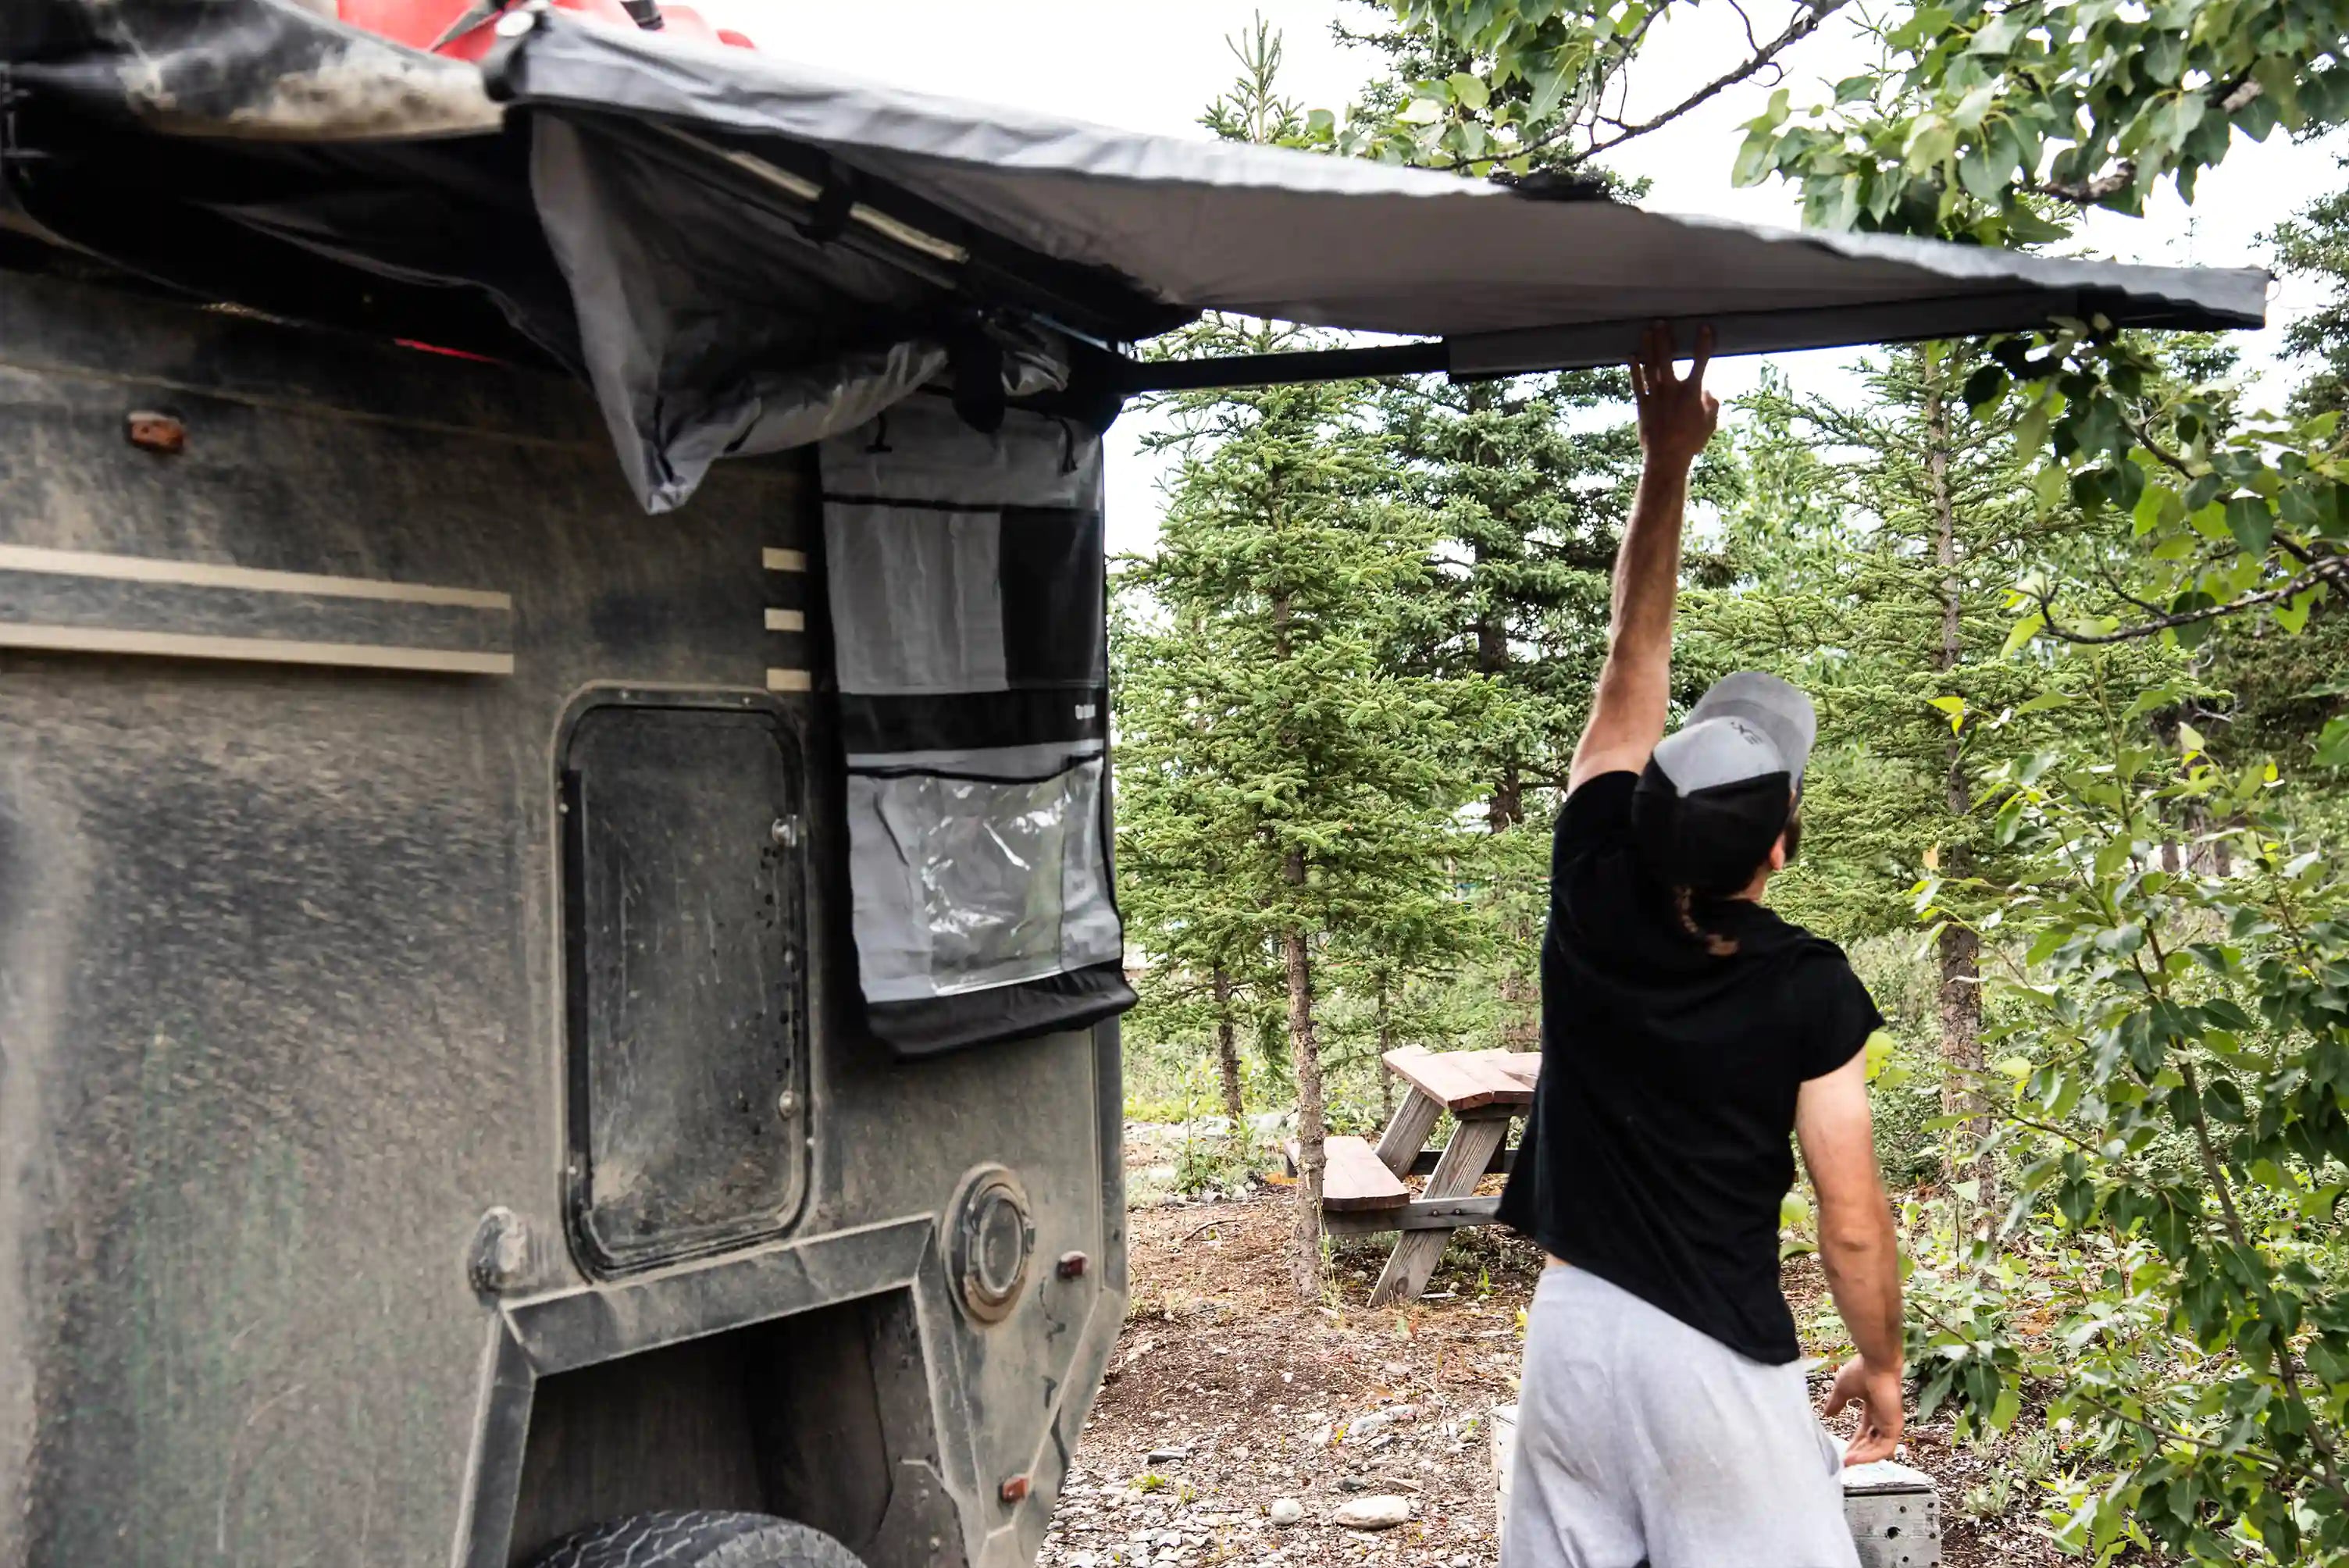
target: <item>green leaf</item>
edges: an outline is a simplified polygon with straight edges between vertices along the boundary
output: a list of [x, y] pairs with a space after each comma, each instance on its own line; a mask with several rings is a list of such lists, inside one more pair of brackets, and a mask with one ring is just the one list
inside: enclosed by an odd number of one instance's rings
[[1969, 90], [1952, 111], [1952, 119], [1958, 129], [1970, 131], [1980, 126], [1997, 100], [1997, 89], [1994, 84], [1986, 82]]
[[1870, 98], [1876, 90], [1878, 78], [1868, 75], [1857, 75], [1842, 78], [1835, 87], [1835, 103], [1840, 105]]
[[2177, 491], [2161, 483], [2147, 483], [2139, 495], [2133, 510], [2134, 532], [2140, 538], [2162, 526], [2173, 524], [2184, 518], [2185, 509]]
[[1445, 79], [1454, 98], [1471, 110], [1481, 111], [1486, 108], [1490, 100], [1489, 86], [1480, 77], [1469, 72], [1454, 72]]
[[2003, 393], [2008, 384], [2008, 377], [2003, 368], [1994, 363], [1986, 363], [1971, 372], [1963, 386], [1961, 396], [1970, 407], [1978, 411], [1995, 402]]
[[1878, 1078], [1892, 1057], [1896, 1047], [1895, 1038], [1887, 1031], [1879, 1029], [1870, 1033], [1863, 1046], [1865, 1076], [1871, 1081]]
[[1967, 150], [1959, 160], [1959, 180], [1963, 189], [1977, 200], [1985, 202], [1995, 202], [2005, 189], [2007, 174], [2013, 165], [1996, 160], [1990, 148], [1984, 142], [1978, 142]]
[[2263, 556], [2270, 546], [2276, 526], [2276, 515], [2264, 500], [2251, 496], [2231, 498], [2225, 503], [2224, 515], [2227, 528], [2244, 550], [2251, 554]]
[[2316, 743], [2316, 759], [2319, 765], [2329, 768], [2349, 767], [2349, 714], [2333, 717], [2326, 722]]
[[2047, 403], [2042, 402], [2033, 405], [2017, 423], [2015, 429], [2015, 461], [2026, 465], [2035, 459], [2045, 442], [2051, 419], [2051, 413]]
[[2248, 1032], [2257, 1026], [2240, 1006], [2230, 999], [2220, 997], [2203, 1003], [2199, 1009], [2206, 1020], [2220, 1027], [2239, 1032]]
[[2304, 630], [2314, 605], [2323, 596], [2323, 585], [2318, 584], [2273, 607], [2271, 616], [2290, 634], [2298, 635]]
[[1912, 173], [1927, 173], [1939, 168], [1955, 154], [1959, 129], [1948, 120], [1935, 115], [1918, 120], [1902, 166]]
[[[2001, 650], [2001, 657], [2010, 657], [2026, 645], [2046, 626], [2044, 613], [2035, 610], [2017, 622], [2011, 629]], [[2026, 711], [2039, 711], [2027, 705]], [[2034, 704], [2044, 699], [2035, 697]], [[2050, 702], [2049, 707], [2061, 705]]]
[[1396, 117], [1402, 124], [1417, 126], [1433, 125], [1444, 117], [1444, 105], [1433, 97], [1415, 97]]
[[1992, 1431], [2002, 1431], [2013, 1423], [2020, 1412], [2021, 1398], [2019, 1389], [2012, 1384], [2002, 1384], [1992, 1408], [1988, 1424]]
[[2069, 486], [2070, 475], [2061, 465], [2052, 463], [2043, 467], [2033, 478], [2033, 488], [2038, 509], [2043, 514], [2054, 510], [2064, 500]]

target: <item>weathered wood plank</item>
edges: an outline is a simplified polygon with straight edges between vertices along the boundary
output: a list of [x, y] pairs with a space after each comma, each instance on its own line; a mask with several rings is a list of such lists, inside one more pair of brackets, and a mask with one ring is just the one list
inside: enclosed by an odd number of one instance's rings
[[[1398, 1208], [1411, 1202], [1411, 1190], [1381, 1162], [1366, 1140], [1357, 1136], [1332, 1136], [1324, 1140], [1325, 1162], [1322, 1205], [1325, 1211], [1334, 1212]], [[1292, 1144], [1291, 1162], [1296, 1163], [1296, 1152]]]
[[1402, 1047], [1386, 1053], [1383, 1061], [1390, 1070], [1454, 1113], [1495, 1106], [1523, 1106], [1530, 1103], [1539, 1064], [1538, 1053], [1471, 1052], [1430, 1052], [1419, 1047]]
[[[1433, 1173], [1441, 1159], [1442, 1150], [1426, 1149], [1422, 1150], [1413, 1158], [1408, 1174], [1425, 1176]], [[1515, 1147], [1501, 1149], [1495, 1156], [1489, 1171], [1505, 1174], [1513, 1171], [1516, 1151]]]
[[1421, 1153], [1444, 1110], [1443, 1105], [1414, 1088], [1406, 1092], [1402, 1103], [1396, 1108], [1376, 1150], [1380, 1161], [1399, 1177], [1411, 1170]]
[[[1501, 1119], [1460, 1121], [1427, 1184], [1423, 1197], [1429, 1201], [1471, 1197], [1506, 1137], [1509, 1124]], [[1424, 1288], [1449, 1235], [1449, 1229], [1402, 1232], [1370, 1298], [1372, 1306], [1415, 1298]]]
[[1500, 1199], [1497, 1195], [1460, 1199], [1418, 1200], [1395, 1209], [1325, 1215], [1325, 1225], [1331, 1234], [1367, 1234], [1422, 1231], [1449, 1231], [1493, 1223]]

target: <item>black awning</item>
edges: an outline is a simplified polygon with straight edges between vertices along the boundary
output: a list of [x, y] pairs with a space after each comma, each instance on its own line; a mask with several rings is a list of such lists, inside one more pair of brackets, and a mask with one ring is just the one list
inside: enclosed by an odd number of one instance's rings
[[[2219, 329], [2264, 322], [2266, 273], [2127, 266], [1889, 237], [1773, 230], [1299, 152], [1133, 132], [896, 89], [737, 49], [709, 49], [543, 10], [515, 13], [482, 68], [407, 51], [277, 0], [36, 0], [0, 21], [17, 142], [5, 150], [5, 216], [216, 299], [493, 352], [501, 329], [594, 381], [638, 493], [655, 508], [679, 503], [716, 456], [802, 443], [862, 419], [922, 383], [954, 384], [969, 418], [1055, 388], [1101, 411], [1138, 388], [1425, 371], [1482, 377], [1622, 361], [1649, 320], [1714, 322], [1723, 355], [2023, 330], [2096, 316], [2116, 326]], [[1126, 348], [1208, 310], [1423, 340], [1333, 354], [1137, 365]]]

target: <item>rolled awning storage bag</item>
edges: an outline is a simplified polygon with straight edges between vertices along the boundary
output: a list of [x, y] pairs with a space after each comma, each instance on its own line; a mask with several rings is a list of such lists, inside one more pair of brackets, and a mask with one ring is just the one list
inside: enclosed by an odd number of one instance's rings
[[1064, 420], [1012, 411], [992, 435], [972, 428], [942, 402], [920, 397], [821, 446], [826, 559], [843, 748], [855, 947], [871, 1032], [901, 1055], [923, 1055], [1092, 1024], [1132, 1006], [1109, 872], [1105, 600], [1100, 438]]

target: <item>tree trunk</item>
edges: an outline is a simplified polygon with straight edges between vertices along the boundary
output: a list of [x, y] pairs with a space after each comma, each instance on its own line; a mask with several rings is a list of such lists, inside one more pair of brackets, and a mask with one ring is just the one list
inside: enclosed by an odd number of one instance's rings
[[[1524, 813], [1522, 772], [1513, 760], [1499, 759], [1495, 776], [1489, 782], [1487, 830], [1497, 834], [1523, 820]], [[1475, 626], [1478, 672], [1484, 676], [1506, 680], [1511, 665], [1506, 624], [1498, 609], [1486, 604]], [[1471, 580], [1479, 593], [1486, 556], [1483, 544], [1474, 544], [1471, 549], [1475, 564]]]
[[[1291, 1244], [1292, 1277], [1302, 1300], [1318, 1304], [1322, 1291], [1321, 1204], [1326, 1158], [1323, 1086], [1313, 1009], [1312, 974], [1306, 934], [1292, 923], [1280, 933], [1286, 978], [1288, 1032], [1298, 1097], [1299, 1176], [1295, 1190]], [[1302, 888], [1306, 879], [1303, 851], [1291, 849], [1284, 859], [1284, 877], [1293, 888]]]
[[[1954, 1132], [1969, 1152], [1990, 1135], [1989, 1107], [1982, 1087], [1983, 1070], [1978, 935], [1953, 923], [1944, 926], [1938, 942], [1940, 981], [1938, 1002], [1944, 1114], [1971, 1118]], [[1940, 366], [1935, 366], [1923, 404], [1927, 434], [1926, 469], [1936, 528], [1936, 561], [1940, 570], [1942, 620], [1936, 667], [1953, 672], [1962, 661], [1961, 584], [1949, 466], [1953, 445], [1947, 406], [1940, 387]], [[1961, 830], [1972, 807], [1961, 736], [1953, 731], [1945, 744], [1945, 803], [1953, 827]], [[1979, 1181], [1976, 1203], [1985, 1212], [1994, 1204], [1993, 1174], [1989, 1160], [1966, 1158], [1947, 1161], [1948, 1180]], [[1942, 865], [1945, 876], [1956, 880], [1971, 874], [1971, 851], [1964, 843], [1952, 842]]]
[[[1488, 588], [1487, 576], [1491, 557], [1485, 542], [1469, 541], [1472, 563], [1467, 590], [1478, 607], [1475, 631], [1478, 673], [1506, 682], [1512, 666], [1506, 613]], [[1495, 834], [1519, 823], [1524, 818], [1524, 788], [1520, 768], [1512, 758], [1496, 758], [1495, 776], [1488, 780], [1487, 827]], [[1466, 405], [1472, 417], [1492, 409], [1497, 396], [1492, 383], [1476, 382], [1467, 387]], [[1489, 442], [1480, 440], [1475, 459], [1489, 471], [1500, 459]]]
[[1216, 1014], [1216, 1040], [1225, 1114], [1232, 1120], [1234, 1137], [1242, 1135], [1244, 1116], [1240, 1067], [1236, 1040], [1236, 1027], [1233, 1013], [1234, 988], [1228, 970], [1218, 965], [1211, 974]]
[[1392, 1078], [1384, 1065], [1386, 1054], [1393, 1048], [1390, 977], [1382, 971], [1379, 976], [1377, 997], [1377, 1037], [1375, 1071], [1381, 1092], [1382, 1126], [1392, 1115]]

